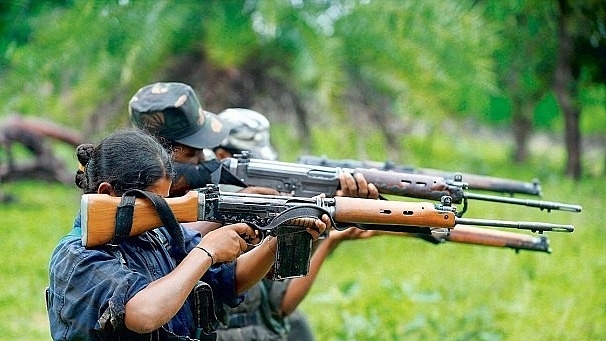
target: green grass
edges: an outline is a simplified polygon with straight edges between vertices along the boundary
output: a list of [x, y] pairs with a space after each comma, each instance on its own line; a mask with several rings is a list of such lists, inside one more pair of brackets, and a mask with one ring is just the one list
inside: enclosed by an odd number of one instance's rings
[[[411, 138], [406, 141], [411, 150], [407, 160], [426, 160], [415, 164], [420, 166], [482, 173], [526, 180], [536, 176], [542, 180], [545, 200], [583, 205], [583, 213], [543, 212], [538, 209], [486, 202], [472, 202], [466, 217], [554, 222], [576, 225], [575, 233], [549, 233], [553, 254], [524, 251], [517, 253], [510, 249], [458, 244], [433, 245], [421, 240], [407, 237], [384, 237], [343, 243], [327, 260], [311, 292], [301, 307], [309, 317], [319, 340], [601, 340], [606, 334], [606, 259], [604, 255], [606, 237], [604, 205], [606, 178], [587, 178], [577, 183], [559, 176], [561, 166], [559, 153], [536, 153], [528, 166], [510, 166], [506, 160], [507, 152], [494, 146], [461, 141], [450, 151], [436, 143], [424, 144]], [[0, 270], [0, 317], [0, 340], [40, 340], [49, 339], [43, 292], [48, 282], [48, 259], [59, 238], [69, 231], [78, 207], [78, 192], [75, 188], [40, 182], [22, 182], [1, 185], [4, 191], [16, 197], [16, 203], [0, 204], [0, 214], [3, 227]], [[436, 155], [431, 160], [422, 155]]]
[[59, 239], [70, 230], [78, 208], [79, 192], [74, 188], [42, 182], [22, 182], [2, 185], [2, 190], [15, 198], [14, 202], [0, 204], [0, 213], [3, 228], [1, 254], [4, 261], [0, 262], [0, 311], [4, 318], [0, 325], [0, 338], [6, 340], [41, 340], [50, 339], [49, 334], [48, 319], [45, 308], [44, 290], [48, 283], [48, 264], [51, 253]]

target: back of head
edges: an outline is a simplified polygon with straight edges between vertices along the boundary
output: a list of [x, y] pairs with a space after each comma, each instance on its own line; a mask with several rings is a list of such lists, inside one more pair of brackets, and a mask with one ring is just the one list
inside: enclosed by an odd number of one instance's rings
[[267, 118], [263, 115], [253, 110], [240, 108], [229, 108], [218, 114], [218, 115], [230, 128], [228, 136], [221, 142], [219, 146], [231, 152], [232, 154], [244, 151], [249, 151], [251, 157], [261, 159], [272, 160], [276, 160], [278, 156], [270, 141], [270, 124]]
[[106, 182], [111, 184], [116, 194], [120, 195], [131, 189], [139, 189], [144, 190], [161, 178], [172, 177], [173, 171], [170, 155], [155, 138], [138, 129], [124, 129], [113, 133], [105, 138], [96, 146], [89, 144], [83, 144], [77, 147], [77, 155], [80, 165], [75, 178], [76, 185], [82, 189], [84, 193], [95, 193], [101, 183]]
[[129, 115], [133, 124], [140, 129], [147, 131], [160, 139], [165, 145], [169, 145], [173, 142], [199, 149], [216, 147], [228, 134], [228, 127], [214, 114], [203, 110], [199, 100], [191, 87], [187, 84], [175, 82], [160, 82], [147, 85], [139, 89], [129, 102]]

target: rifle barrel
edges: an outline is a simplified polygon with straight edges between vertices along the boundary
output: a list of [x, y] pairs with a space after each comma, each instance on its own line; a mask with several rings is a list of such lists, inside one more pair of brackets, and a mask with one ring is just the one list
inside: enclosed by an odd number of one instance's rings
[[574, 205], [548, 201], [537, 200], [517, 198], [505, 197], [498, 196], [486, 195], [475, 193], [471, 193], [464, 193], [464, 197], [471, 199], [482, 200], [486, 201], [506, 203], [513, 204], [522, 205], [530, 207], [534, 207], [549, 211], [554, 210], [558, 210], [574, 212], [581, 212], [583, 208], [579, 205]]
[[[516, 194], [524, 194], [542, 197], [542, 188], [539, 180], [535, 179], [531, 182], [526, 182], [489, 176], [464, 173], [455, 173], [432, 169], [426, 168], [418, 168], [413, 172], [417, 174], [432, 176], [438, 176], [448, 180], [452, 180], [461, 181], [465, 183], [469, 189], [496, 192], [513, 195]], [[392, 170], [398, 170], [396, 167]]]
[[366, 160], [364, 161], [348, 159], [331, 159], [323, 157], [308, 155], [301, 155], [297, 162], [302, 164], [328, 167], [351, 168], [366, 168], [389, 171], [399, 172], [409, 174], [415, 174], [428, 176], [439, 177], [445, 180], [453, 180], [462, 176], [462, 181], [466, 183], [469, 189], [514, 194], [524, 194], [538, 196], [542, 196], [542, 188], [539, 180], [535, 179], [531, 182], [522, 181], [511, 179], [467, 173], [447, 171], [428, 168], [419, 168], [411, 166], [395, 164], [391, 162], [370, 161]]

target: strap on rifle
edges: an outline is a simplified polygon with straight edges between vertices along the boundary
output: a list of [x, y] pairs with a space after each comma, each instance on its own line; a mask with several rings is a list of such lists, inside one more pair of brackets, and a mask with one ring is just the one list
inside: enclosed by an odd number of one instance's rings
[[117, 244], [129, 237], [132, 227], [134, 211], [135, 196], [129, 196], [123, 195], [117, 209], [116, 216], [116, 220], [115, 233], [110, 242], [112, 244]]
[[184, 243], [184, 238], [179, 224], [165, 199], [159, 195], [151, 192], [135, 189], [124, 192], [116, 213], [116, 232], [110, 243], [118, 244], [127, 238], [130, 234], [132, 228], [135, 199], [139, 197], [147, 198], [152, 203], [158, 214], [164, 226], [172, 238], [171, 245], [171, 253], [176, 259], [181, 260], [185, 257], [186, 253]]

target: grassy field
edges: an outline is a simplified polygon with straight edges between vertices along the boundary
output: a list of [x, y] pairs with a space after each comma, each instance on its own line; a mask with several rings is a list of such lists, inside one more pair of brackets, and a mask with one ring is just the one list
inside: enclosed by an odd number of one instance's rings
[[583, 213], [548, 213], [528, 208], [494, 207], [495, 204], [475, 204], [465, 216], [515, 220], [549, 221], [574, 224], [577, 230], [573, 233], [548, 233], [553, 250], [552, 254], [524, 251], [518, 253], [510, 249], [450, 243], [433, 245], [419, 239], [403, 237], [383, 237], [362, 241], [349, 242], [340, 246], [325, 265], [310, 295], [303, 306], [317, 332], [319, 340], [600, 340], [606, 339], [606, 295], [603, 290], [606, 282], [604, 249], [606, 245], [606, 233], [600, 223], [604, 221], [603, 202], [604, 180], [575, 185], [566, 183], [559, 188], [567, 195], [557, 197], [561, 200], [583, 204]]
[[[466, 165], [464, 172], [479, 169], [488, 174], [525, 180], [537, 175], [542, 181], [545, 200], [583, 205], [583, 213], [544, 212], [534, 208], [473, 201], [465, 217], [554, 222], [575, 225], [575, 233], [549, 233], [553, 254], [524, 251], [517, 253], [510, 249], [458, 244], [435, 245], [409, 237], [384, 237], [344, 243], [330, 257], [301, 309], [308, 314], [319, 340], [606, 340], [606, 256], [606, 229], [601, 225], [606, 217], [604, 211], [606, 178], [589, 178], [574, 182], [555, 175], [553, 164], [560, 164], [557, 154], [537, 154], [529, 167], [507, 166], [502, 154], [491, 152], [489, 146], [473, 149], [482, 153], [466, 153], [471, 146], [459, 143], [455, 155], [475, 155], [464, 159], [443, 157], [444, 169], [454, 170], [455, 162]], [[43, 291], [48, 282], [47, 268], [50, 255], [59, 238], [69, 231], [79, 203], [79, 194], [75, 188], [39, 182], [2, 184], [2, 189], [16, 198], [16, 202], [0, 205], [0, 214], [3, 227], [0, 269], [0, 317], [0, 340], [45, 340], [49, 338]], [[434, 144], [428, 152], [439, 155], [441, 146]], [[440, 162], [434, 162], [416, 163], [438, 169]]]

